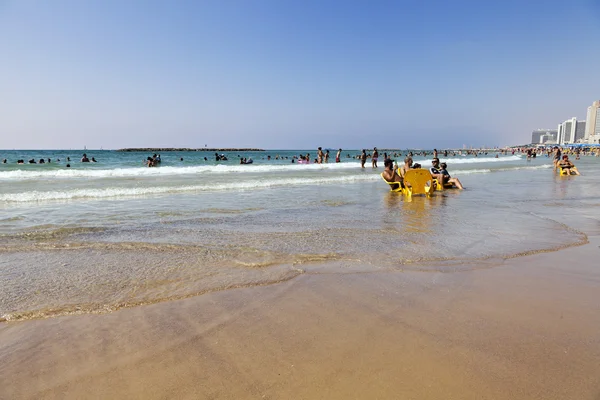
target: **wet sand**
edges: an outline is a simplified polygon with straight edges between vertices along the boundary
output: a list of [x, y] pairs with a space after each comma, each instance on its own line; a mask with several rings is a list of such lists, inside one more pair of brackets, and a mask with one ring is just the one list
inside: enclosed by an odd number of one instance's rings
[[583, 399], [600, 399], [600, 276], [598, 238], [590, 238], [590, 244], [554, 252], [509, 259], [492, 268], [470, 270], [454, 273], [399, 271], [322, 273], [328, 269], [317, 268], [286, 282], [269, 286], [229, 290], [186, 299], [128, 309], [105, 315], [80, 315], [0, 324], [0, 399], [102, 398], [153, 399]]

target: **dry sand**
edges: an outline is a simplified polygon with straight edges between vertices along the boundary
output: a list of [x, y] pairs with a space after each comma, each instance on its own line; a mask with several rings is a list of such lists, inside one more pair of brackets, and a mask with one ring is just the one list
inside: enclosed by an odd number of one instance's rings
[[0, 324], [0, 398], [5, 399], [115, 399], [512, 399], [600, 399], [600, 274], [598, 241], [593, 239], [589, 245], [508, 260], [497, 267], [456, 273], [389, 271], [362, 273], [328, 273], [310, 272], [284, 283], [271, 286], [231, 290], [188, 299], [123, 310], [111, 314], [74, 316]]

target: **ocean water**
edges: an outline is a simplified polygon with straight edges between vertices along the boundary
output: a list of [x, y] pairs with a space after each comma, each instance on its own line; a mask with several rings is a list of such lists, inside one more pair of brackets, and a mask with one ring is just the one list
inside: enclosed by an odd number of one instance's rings
[[[80, 163], [81, 151], [0, 151], [0, 159], [7, 158], [0, 171], [0, 321], [52, 317], [68, 314], [109, 312], [122, 308], [198, 295], [206, 292], [246, 286], [276, 284], [304, 273], [343, 273], [384, 269], [430, 273], [449, 273], [471, 269], [500, 267], [506, 258], [585, 243], [587, 234], [600, 234], [600, 189], [595, 178], [600, 171], [600, 158], [588, 157], [575, 161], [583, 176], [558, 178], [553, 172], [551, 160], [543, 156], [529, 161], [519, 155], [441, 156], [448, 163], [450, 174], [459, 178], [467, 189], [438, 192], [430, 198], [414, 197], [410, 200], [390, 191], [379, 175], [383, 168], [382, 158], [378, 169], [360, 167], [357, 150], [343, 151], [342, 163], [334, 163], [335, 150], [329, 164], [292, 165], [291, 156], [309, 153], [315, 158], [315, 150], [226, 153], [230, 160], [216, 163], [213, 152], [163, 152], [160, 167], [144, 168], [143, 160], [151, 154], [88, 150], [88, 157], [96, 157], [98, 163]], [[52, 163], [16, 165], [16, 159], [51, 159]], [[252, 157], [253, 165], [239, 165], [239, 157]], [[415, 161], [429, 168], [430, 160], [415, 156]], [[66, 168], [66, 158], [71, 157], [71, 168]]]

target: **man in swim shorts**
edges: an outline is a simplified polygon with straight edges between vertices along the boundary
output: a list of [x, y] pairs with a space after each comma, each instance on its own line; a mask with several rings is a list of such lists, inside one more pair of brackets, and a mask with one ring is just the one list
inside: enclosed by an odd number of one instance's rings
[[400, 173], [403, 178], [407, 171], [411, 169], [413, 164], [413, 159], [410, 157], [406, 157], [404, 160], [404, 165], [401, 167], [400, 172]]
[[[394, 161], [390, 159], [386, 159], [384, 162], [384, 166], [385, 168], [382, 174], [383, 178], [388, 182], [397, 182], [400, 187], [404, 187], [403, 179], [394, 169]], [[395, 191], [398, 187], [392, 187]]]
[[340, 159], [341, 155], [342, 149], [340, 148], [337, 153], [336, 156], [336, 160], [335, 158], [336, 163], [342, 162], [341, 161]]

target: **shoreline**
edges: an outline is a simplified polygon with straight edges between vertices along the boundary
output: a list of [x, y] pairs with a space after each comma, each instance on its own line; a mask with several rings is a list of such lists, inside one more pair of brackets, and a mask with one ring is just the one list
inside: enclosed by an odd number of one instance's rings
[[595, 307], [600, 273], [589, 261], [597, 258], [599, 236], [589, 236], [589, 244], [505, 260], [498, 267], [449, 273], [440, 272], [394, 271], [322, 273], [317, 269], [277, 285], [227, 290], [191, 298], [120, 310], [111, 314], [70, 316], [0, 324], [0, 383], [9, 399], [94, 397], [107, 398], [285, 398], [558, 399], [571, 398], [595, 400], [600, 392], [600, 339], [597, 335], [600, 318]]
[[[277, 266], [286, 271], [283, 275], [269, 278], [265, 277], [257, 282], [239, 283], [234, 283], [223, 286], [208, 287], [198, 291], [161, 298], [132, 301], [131, 300], [115, 303], [91, 303], [57, 306], [53, 308], [14, 311], [0, 316], [0, 323], [6, 322], [11, 323], [83, 315], [103, 315], [127, 309], [187, 299], [215, 293], [243, 288], [251, 288], [276, 285], [295, 279], [306, 273], [322, 272], [331, 273], [331, 268], [334, 263], [343, 267], [342, 274], [350, 271], [362, 273], [372, 273], [374, 270], [366, 269], [347, 258], [341, 257], [329, 257], [327, 262], [313, 263], [310, 259], [304, 260], [300, 257], [290, 265], [284, 264]], [[583, 232], [556, 221], [564, 230], [573, 233], [575, 237], [572, 242], [551, 247], [528, 250], [506, 255], [496, 255], [470, 259], [434, 259], [415, 261], [406, 261], [400, 264], [395, 268], [379, 269], [379, 271], [398, 272], [416, 272], [455, 273], [471, 270], [496, 268], [509, 260], [538, 254], [553, 253], [566, 249], [582, 246], [589, 244], [589, 237]], [[25, 251], [22, 247], [13, 249], [7, 244], [0, 246], [0, 254], [14, 254], [34, 251], [38, 253], [44, 252], [47, 260], [57, 252], [68, 250], [72, 252], [79, 251], [102, 250], [105, 257], [111, 246], [94, 244], [84, 243], [70, 243], [61, 245], [55, 244], [43, 246], [38, 245]], [[168, 245], [163, 248], [154, 249], [160, 254], [173, 249], [173, 245]], [[127, 256], [137, 258], [142, 255], [129, 251]], [[194, 248], [194, 246], [181, 246], [178, 251], [183, 251]], [[149, 252], [150, 248], [146, 248], [144, 252]]]

